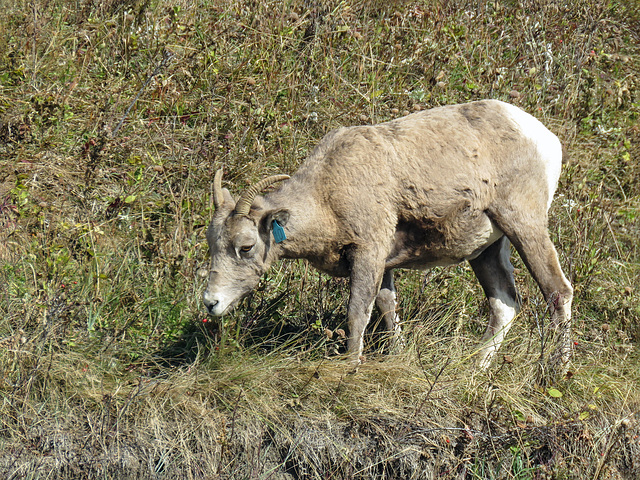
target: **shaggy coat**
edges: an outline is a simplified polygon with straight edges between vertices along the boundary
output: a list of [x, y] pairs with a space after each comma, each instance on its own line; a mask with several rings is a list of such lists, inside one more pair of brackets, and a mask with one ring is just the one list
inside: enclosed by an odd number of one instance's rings
[[[212, 315], [223, 315], [254, 288], [268, 267], [279, 258], [303, 258], [319, 269], [332, 275], [349, 277], [351, 290], [348, 311], [350, 333], [348, 347], [354, 363], [359, 363], [363, 348], [363, 334], [376, 299], [390, 331], [399, 330], [392, 271], [396, 268], [423, 269], [469, 261], [489, 300], [490, 318], [480, 352], [480, 365], [487, 366], [513, 321], [518, 303], [509, 255], [509, 241], [513, 244], [549, 302], [554, 324], [563, 328], [557, 358], [567, 362], [570, 353], [569, 330], [572, 289], [562, 272], [547, 229], [547, 213], [556, 188], [562, 161], [561, 142], [536, 119], [510, 104], [487, 100], [465, 104], [434, 108], [377, 125], [340, 128], [327, 134], [291, 178], [283, 181], [280, 189], [264, 196], [248, 195], [241, 210], [227, 190], [216, 187], [216, 212], [207, 234], [212, 259], [209, 282], [203, 300]], [[275, 243], [272, 233], [274, 219], [285, 229], [286, 241]]]

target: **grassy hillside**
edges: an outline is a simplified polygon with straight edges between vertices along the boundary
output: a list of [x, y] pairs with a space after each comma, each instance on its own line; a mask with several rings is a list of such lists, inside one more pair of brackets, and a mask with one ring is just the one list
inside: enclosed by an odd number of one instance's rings
[[[634, 0], [557, 2], [538, 1], [289, 1], [3, 0], [0, 21], [0, 468], [3, 478], [306, 479], [433, 478], [488, 479], [640, 478], [640, 257], [640, 12]], [[473, 356], [486, 323], [487, 305], [468, 265], [426, 272], [400, 272], [397, 281], [407, 348], [386, 355], [384, 337], [373, 324], [367, 339], [367, 361], [355, 376], [334, 356], [345, 348], [347, 282], [322, 276], [300, 261], [277, 264], [243, 305], [221, 322], [208, 319], [200, 302], [208, 260], [204, 233], [212, 212], [212, 173], [224, 166], [226, 186], [236, 193], [266, 174], [292, 173], [322, 136], [336, 126], [375, 123], [426, 108], [484, 98], [507, 100], [536, 116], [561, 138], [568, 153], [549, 225], [564, 269], [575, 287], [574, 358], [566, 378], [549, 380], [541, 373], [540, 361], [546, 354], [548, 309], [523, 265], [514, 257], [524, 307], [494, 366], [487, 373], [476, 370]]]

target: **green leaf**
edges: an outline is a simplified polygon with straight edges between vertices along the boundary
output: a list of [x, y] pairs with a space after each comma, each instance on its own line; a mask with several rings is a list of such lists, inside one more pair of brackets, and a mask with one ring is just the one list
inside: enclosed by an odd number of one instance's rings
[[551, 387], [547, 389], [547, 393], [552, 397], [557, 398], [559, 398], [563, 396], [562, 392], [554, 388]]
[[135, 196], [137, 195], [130, 195], [126, 197], [124, 201], [125, 201], [125, 203], [129, 204], [135, 201], [137, 197]]

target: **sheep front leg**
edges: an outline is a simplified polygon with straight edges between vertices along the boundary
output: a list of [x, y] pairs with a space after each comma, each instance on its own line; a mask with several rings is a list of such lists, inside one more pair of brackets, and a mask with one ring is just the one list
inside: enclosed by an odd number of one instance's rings
[[373, 307], [380, 287], [384, 269], [384, 263], [378, 260], [378, 255], [359, 253], [353, 256], [350, 277], [350, 297], [348, 307], [348, 317], [349, 329], [348, 350], [349, 360], [354, 369], [363, 362], [363, 336], [370, 319]]
[[397, 305], [397, 301], [396, 292], [394, 284], [393, 270], [386, 270], [382, 278], [381, 287], [376, 299], [376, 304], [384, 320], [389, 335], [390, 347], [393, 352], [404, 345], [398, 314], [396, 313]]

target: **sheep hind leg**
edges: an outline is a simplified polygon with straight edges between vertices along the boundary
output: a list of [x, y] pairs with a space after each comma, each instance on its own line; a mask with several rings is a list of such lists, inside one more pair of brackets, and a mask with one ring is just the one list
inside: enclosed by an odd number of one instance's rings
[[512, 222], [502, 223], [498, 225], [507, 235], [520, 255], [542, 292], [551, 314], [551, 341], [546, 343], [553, 345], [553, 349], [549, 355], [545, 367], [549, 368], [552, 375], [565, 374], [572, 352], [571, 331], [571, 308], [573, 296], [573, 288], [565, 276], [561, 268], [556, 250], [549, 236], [545, 222], [533, 225], [529, 224]]
[[399, 348], [403, 347], [404, 343], [402, 338], [402, 334], [398, 316], [396, 312], [397, 306], [397, 301], [396, 290], [394, 284], [393, 270], [386, 270], [383, 276], [381, 287], [376, 298], [376, 304], [383, 318], [390, 337], [390, 347], [391, 351], [395, 351]]
[[470, 261], [471, 266], [483, 289], [488, 300], [490, 309], [490, 318], [484, 335], [481, 341], [481, 348], [479, 352], [479, 366], [484, 369], [488, 367], [512, 325], [519, 307], [517, 294], [513, 274], [513, 267], [510, 261], [510, 243], [506, 237], [502, 237], [486, 249], [476, 258]]

